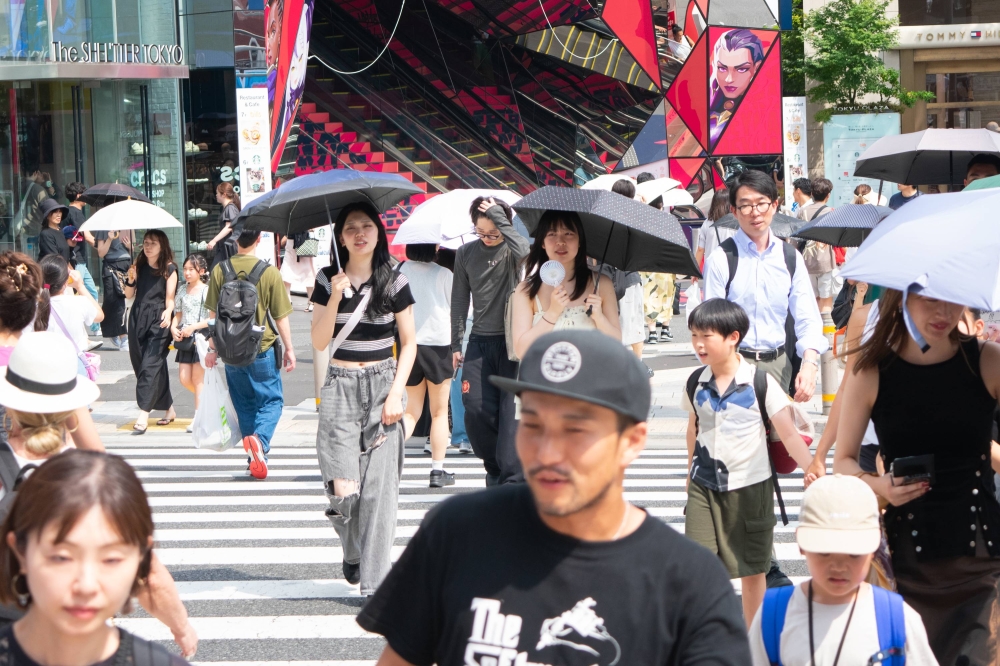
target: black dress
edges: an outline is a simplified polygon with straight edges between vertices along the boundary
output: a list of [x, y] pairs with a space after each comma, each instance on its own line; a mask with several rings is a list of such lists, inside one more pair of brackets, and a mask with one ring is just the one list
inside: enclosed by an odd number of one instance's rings
[[[126, 273], [131, 263], [131, 252], [119, 237], [112, 239], [108, 251], [102, 259], [102, 268], [101, 272], [104, 298], [102, 304], [104, 318], [100, 325], [103, 337], [118, 337], [126, 334], [127, 330], [126, 322], [127, 306], [125, 297], [116, 291], [115, 278], [112, 271]], [[100, 231], [94, 233], [95, 240], [99, 242], [107, 240], [109, 232]]]
[[172, 406], [167, 359], [171, 337], [169, 327], [161, 328], [160, 323], [166, 304], [167, 278], [178, 270], [174, 264], [169, 265], [165, 276], [156, 276], [146, 263], [137, 270], [134, 302], [129, 315], [128, 338], [131, 363], [137, 378], [136, 400], [141, 411], [167, 410]]
[[231, 224], [231, 233], [218, 243], [215, 247], [211, 265], [211, 270], [218, 264], [228, 259], [237, 253], [237, 239], [241, 232], [243, 227], [242, 223], [238, 225], [234, 222], [239, 215], [239, 210], [234, 203], [229, 203], [222, 211], [219, 218], [219, 230], [221, 231], [227, 224]]
[[997, 586], [1000, 581], [1000, 506], [992, 490], [991, 443], [993, 416], [998, 403], [985, 386], [980, 370], [981, 343], [974, 339], [963, 342], [958, 352], [950, 360], [930, 365], [915, 365], [893, 355], [880, 364], [878, 394], [871, 413], [886, 468], [899, 457], [933, 454], [935, 477], [927, 494], [901, 506], [888, 506], [884, 516], [898, 592], [922, 616], [932, 648], [940, 664], [952, 664], [963, 655], [973, 664], [995, 664], [998, 635], [994, 619], [1000, 611]]

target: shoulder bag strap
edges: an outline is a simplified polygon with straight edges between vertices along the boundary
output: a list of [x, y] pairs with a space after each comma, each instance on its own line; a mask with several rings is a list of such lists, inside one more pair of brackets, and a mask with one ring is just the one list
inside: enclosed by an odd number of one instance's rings
[[18, 475], [20, 468], [16, 458], [8, 444], [4, 443], [0, 445], [0, 482], [7, 493], [13, 492], [16, 488]]
[[731, 285], [734, 279], [737, 269], [739, 258], [738, 250], [734, 238], [728, 238], [720, 244], [727, 258], [728, 268], [728, 279], [725, 286], [725, 294], [728, 299]]
[[761, 610], [761, 632], [767, 656], [771, 666], [782, 666], [780, 655], [780, 641], [790, 600], [795, 590], [795, 586], [783, 586], [766, 590]]
[[57, 324], [65, 335], [73, 345], [76, 350], [78, 356], [82, 353], [74, 338], [68, 331], [61, 319], [56, 309], [52, 306], [50, 300], [50, 317], [54, 316]]
[[371, 293], [371, 287], [369, 286], [363, 290], [361, 300], [344, 326], [334, 339], [330, 348], [330, 353], [331, 359], [342, 344], [353, 331], [359, 322], [363, 314], [370, 299]]
[[828, 208], [828, 205], [825, 204], [815, 210], [809, 221], [811, 221], [815, 220], [824, 209]]
[[767, 385], [767, 372], [757, 367], [755, 371], [753, 383], [761, 417], [764, 424], [769, 463], [771, 468], [771, 478], [783, 525], [787, 526], [789, 524], [776, 469], [770, 455], [770, 444], [769, 437], [771, 430], [771, 424], [766, 405]]

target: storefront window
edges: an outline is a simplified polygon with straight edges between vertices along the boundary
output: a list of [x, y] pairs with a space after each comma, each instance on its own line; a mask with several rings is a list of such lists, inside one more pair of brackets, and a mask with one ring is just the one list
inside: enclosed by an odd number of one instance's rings
[[985, 73], [962, 73], [928, 74], [926, 78], [926, 89], [936, 95], [936, 100], [927, 103], [928, 115], [928, 127], [951, 128], [981, 128], [992, 122], [1000, 122], [1000, 72], [987, 72]]
[[976, 23], [980, 24], [1000, 22], [1000, 3], [996, 0], [898, 0], [900, 26], [927, 25], [971, 24]]

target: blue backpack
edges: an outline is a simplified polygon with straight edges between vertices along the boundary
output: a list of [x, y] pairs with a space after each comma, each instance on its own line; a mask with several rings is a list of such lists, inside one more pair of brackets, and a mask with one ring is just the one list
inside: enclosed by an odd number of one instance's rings
[[[869, 663], [880, 663], [889, 666], [905, 666], [905, 652], [906, 636], [903, 600], [900, 595], [876, 586], [871, 586], [874, 600], [877, 630], [879, 641], [879, 652], [874, 655]], [[767, 589], [761, 611], [761, 628], [765, 649], [771, 666], [782, 666], [780, 658], [780, 639], [790, 598], [797, 586], [786, 586]]]

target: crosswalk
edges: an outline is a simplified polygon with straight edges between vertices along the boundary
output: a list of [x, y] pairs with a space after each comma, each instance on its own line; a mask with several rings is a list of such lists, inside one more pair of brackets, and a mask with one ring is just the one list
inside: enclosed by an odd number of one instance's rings
[[[180, 434], [160, 437], [156, 443], [119, 435], [105, 439], [109, 452], [123, 456], [140, 474], [154, 512], [157, 553], [173, 574], [201, 640], [196, 662], [221, 666], [256, 666], [294, 662], [294, 666], [362, 666], [374, 663], [384, 644], [381, 638], [364, 632], [354, 620], [361, 603], [358, 587], [342, 579], [340, 542], [322, 511], [326, 506], [314, 447], [304, 438], [295, 446], [275, 446], [270, 453], [269, 477], [261, 483], [245, 475], [245, 457], [241, 449], [221, 453], [193, 450], [187, 437]], [[430, 507], [452, 495], [485, 488], [485, 474], [480, 460], [449, 450], [446, 468], [456, 473], [457, 485], [442, 489], [428, 489], [430, 458], [418, 447], [406, 451], [393, 558], [398, 558]], [[626, 473], [626, 498], [683, 532], [686, 452], [678, 449], [651, 449], [644, 452]], [[776, 553], [784, 571], [793, 578], [806, 574], [793, 534], [802, 492], [801, 473], [780, 479], [791, 525], [776, 528]], [[172, 639], [166, 627], [141, 612], [119, 620], [120, 625], [142, 636], [167, 643]]]

